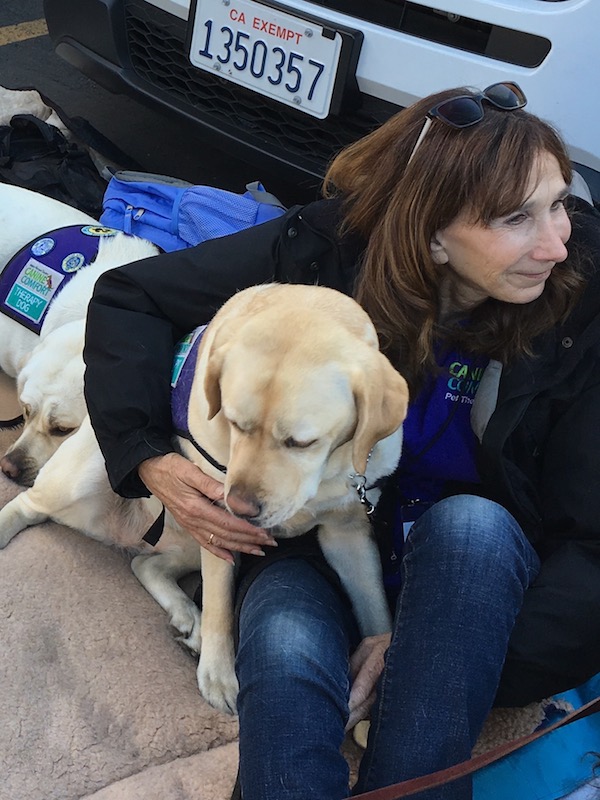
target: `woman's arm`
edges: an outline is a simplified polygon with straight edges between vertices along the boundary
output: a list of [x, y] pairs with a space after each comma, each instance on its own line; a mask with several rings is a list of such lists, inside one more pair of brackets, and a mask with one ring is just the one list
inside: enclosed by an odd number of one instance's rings
[[[513, 631], [497, 700], [497, 705], [523, 705], [578, 685], [600, 671], [600, 353], [590, 349], [569, 379], [572, 394], [569, 400], [555, 399], [550, 433], [540, 456], [539, 502], [543, 515], [544, 541], [539, 544], [543, 560], [540, 573], [525, 597], [524, 605]], [[530, 408], [530, 413], [540, 413], [544, 401], [542, 397]]]

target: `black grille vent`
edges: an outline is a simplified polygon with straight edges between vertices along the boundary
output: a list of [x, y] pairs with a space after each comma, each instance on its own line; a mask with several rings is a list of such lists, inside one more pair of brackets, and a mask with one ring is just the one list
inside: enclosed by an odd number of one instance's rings
[[[489, 23], [454, 13], [437, 10], [420, 0], [416, 3], [409, 0], [329, 0], [312, 0], [316, 4], [336, 10], [359, 19], [364, 19], [379, 25], [430, 41], [512, 64], [533, 68], [539, 66], [550, 52], [551, 42], [544, 37]], [[562, 0], [548, 0], [556, 3]]]
[[291, 164], [310, 174], [321, 177], [329, 160], [343, 147], [371, 131], [401, 108], [394, 105], [362, 94], [360, 109], [324, 120], [319, 120], [280, 105], [223, 79], [193, 67], [189, 61], [185, 50], [186, 26], [185, 22], [139, 0], [129, 0], [125, 3], [129, 52], [133, 69], [140, 80], [167, 94], [171, 102], [192, 116], [207, 124], [244, 141], [246, 145], [256, 148], [287, 164]]

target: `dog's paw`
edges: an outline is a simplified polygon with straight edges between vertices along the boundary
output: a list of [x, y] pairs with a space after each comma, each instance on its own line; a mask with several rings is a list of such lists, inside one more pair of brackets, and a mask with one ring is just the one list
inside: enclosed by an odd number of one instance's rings
[[237, 697], [239, 688], [234, 666], [233, 647], [223, 641], [218, 647], [204, 639], [197, 671], [198, 686], [203, 697], [211, 706], [226, 713], [237, 714]]
[[15, 536], [27, 527], [27, 524], [22, 521], [19, 515], [11, 514], [9, 508], [5, 507], [0, 514], [0, 550], [5, 548], [12, 540]]
[[10, 542], [16, 534], [6, 534], [5, 531], [0, 531], [0, 550], [3, 550]]
[[201, 614], [197, 606], [190, 599], [189, 603], [183, 603], [178, 607], [172, 610], [170, 618], [170, 624], [182, 635], [177, 637], [179, 641], [195, 654], [199, 654], [201, 647]]

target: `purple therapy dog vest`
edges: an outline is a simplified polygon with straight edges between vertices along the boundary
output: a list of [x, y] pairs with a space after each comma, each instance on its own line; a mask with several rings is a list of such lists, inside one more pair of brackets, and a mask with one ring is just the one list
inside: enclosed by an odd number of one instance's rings
[[0, 275], [0, 311], [39, 335], [43, 323], [50, 304], [80, 268], [93, 262], [97, 256], [100, 238], [114, 235], [120, 231], [99, 225], [74, 225], [50, 231], [22, 248], [6, 265]]
[[194, 376], [199, 346], [207, 326], [205, 325], [197, 328], [181, 340], [176, 347], [171, 378], [171, 402], [172, 420], [174, 431], [179, 435], [189, 439], [188, 418], [188, 411], [190, 395]]
[[[176, 347], [174, 358], [171, 381], [171, 407], [173, 428], [176, 434], [188, 440], [203, 457], [214, 467], [222, 473], [226, 473], [226, 467], [215, 460], [194, 437], [188, 427], [188, 413], [191, 390], [194, 378], [198, 351], [201, 340], [207, 326], [205, 325], [197, 328], [181, 340]], [[151, 538], [146, 540], [153, 544], [156, 542]]]

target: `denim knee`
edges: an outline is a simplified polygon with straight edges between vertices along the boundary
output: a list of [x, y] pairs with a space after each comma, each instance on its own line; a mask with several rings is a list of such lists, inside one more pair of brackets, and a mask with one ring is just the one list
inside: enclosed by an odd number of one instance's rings
[[290, 680], [314, 674], [316, 670], [327, 672], [324, 666], [327, 662], [329, 650], [320, 625], [315, 624], [302, 608], [273, 608], [260, 626], [255, 626], [247, 637], [242, 634], [238, 653], [238, 661], [241, 665], [250, 653], [253, 660], [260, 659], [263, 673], [268, 674], [270, 682], [276, 679]]
[[336, 589], [311, 567], [300, 560], [289, 559], [266, 569], [254, 582], [243, 604], [240, 619], [240, 637], [237, 658], [237, 669], [240, 680], [240, 701], [245, 692], [256, 691], [264, 681], [272, 692], [277, 685], [285, 693], [295, 681], [320, 685], [323, 690], [331, 692], [342, 707], [346, 707], [348, 687], [347, 660], [353, 637], [353, 622], [350, 610]]
[[491, 573], [497, 575], [500, 569], [516, 570], [524, 586], [528, 585], [539, 569], [539, 560], [515, 519], [504, 507], [489, 499], [474, 495], [456, 495], [437, 502], [414, 524], [409, 536], [408, 551], [419, 549], [429, 550], [442, 570], [444, 565], [459, 562], [464, 570], [468, 569], [471, 579], [485, 580]]

